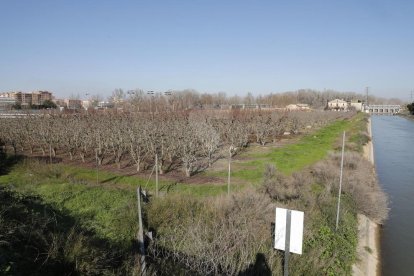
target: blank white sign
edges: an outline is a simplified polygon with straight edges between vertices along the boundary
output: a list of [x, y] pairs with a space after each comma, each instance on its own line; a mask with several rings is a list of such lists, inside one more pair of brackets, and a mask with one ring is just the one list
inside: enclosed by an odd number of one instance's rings
[[[304, 213], [300, 211], [292, 210], [291, 211], [290, 239], [290, 244], [289, 248], [291, 253], [302, 254], [303, 232]], [[276, 208], [275, 231], [275, 249], [285, 250], [286, 228], [286, 223], [287, 209], [281, 208]]]

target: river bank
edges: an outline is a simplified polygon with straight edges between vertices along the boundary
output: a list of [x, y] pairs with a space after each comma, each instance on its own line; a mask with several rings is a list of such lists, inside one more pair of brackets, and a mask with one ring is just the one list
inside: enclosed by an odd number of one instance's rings
[[[380, 253], [379, 225], [372, 221], [366, 216], [362, 214], [358, 214], [358, 228], [357, 263], [353, 265], [353, 276], [374, 275], [380, 275]], [[372, 136], [371, 120], [369, 117], [367, 127], [370, 140], [363, 148], [363, 156], [374, 165], [374, 154]]]

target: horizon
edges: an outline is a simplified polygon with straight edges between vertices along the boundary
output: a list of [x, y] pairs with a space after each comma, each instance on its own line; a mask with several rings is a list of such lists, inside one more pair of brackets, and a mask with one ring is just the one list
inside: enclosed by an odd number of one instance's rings
[[161, 91], [193, 89], [201, 93], [213, 93], [224, 92], [229, 96], [235, 95], [244, 96], [250, 92], [255, 96], [307, 89], [322, 91], [329, 89], [364, 94], [368, 85], [372, 96], [409, 101], [414, 85], [411, 80], [414, 70], [413, 60], [414, 32], [410, 27], [414, 24], [411, 14], [414, 9], [414, 3], [403, 1], [372, 1], [366, 2], [354, 1], [327, 3], [323, 1], [278, 3], [268, 1], [258, 4], [245, 1], [229, 2], [180, 2], [146, 3], [101, 1], [97, 4], [91, 1], [58, 2], [49, 0], [41, 1], [2, 2], [0, 6], [4, 13], [0, 20], [1, 25], [9, 27], [0, 29], [0, 34], [4, 41], [0, 45], [0, 84], [0, 91], [19, 91], [47, 90], [63, 98], [72, 95], [99, 94], [106, 98], [117, 88]]

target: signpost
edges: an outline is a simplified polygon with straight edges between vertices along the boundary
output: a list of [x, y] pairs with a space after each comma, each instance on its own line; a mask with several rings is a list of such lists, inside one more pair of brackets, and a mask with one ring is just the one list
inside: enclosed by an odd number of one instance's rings
[[341, 158], [340, 176], [340, 180], [338, 194], [337, 212], [336, 221], [336, 230], [338, 230], [339, 219], [340, 207], [341, 199], [342, 187], [343, 173], [344, 157], [345, 139], [345, 130], [343, 133], [342, 149]]
[[303, 231], [304, 213], [300, 211], [284, 209], [285, 208], [276, 208], [275, 231], [275, 243], [274, 248], [285, 251], [284, 268], [284, 276], [288, 276], [288, 272], [289, 254], [290, 252], [298, 254], [302, 254], [303, 235]]

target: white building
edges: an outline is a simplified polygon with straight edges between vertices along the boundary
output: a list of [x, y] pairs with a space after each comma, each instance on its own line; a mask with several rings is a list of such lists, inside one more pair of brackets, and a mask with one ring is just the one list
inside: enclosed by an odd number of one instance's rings
[[82, 107], [85, 109], [87, 109], [91, 107], [91, 101], [89, 100], [82, 100]]
[[291, 111], [305, 111], [310, 110], [310, 108], [308, 104], [291, 104], [286, 106], [286, 110]]
[[363, 111], [364, 104], [361, 102], [351, 102], [350, 106], [354, 108], [355, 108], [356, 111]]
[[333, 100], [328, 102], [328, 104], [327, 108], [330, 110], [348, 110], [349, 105], [348, 102], [345, 101], [341, 99], [335, 99]]

